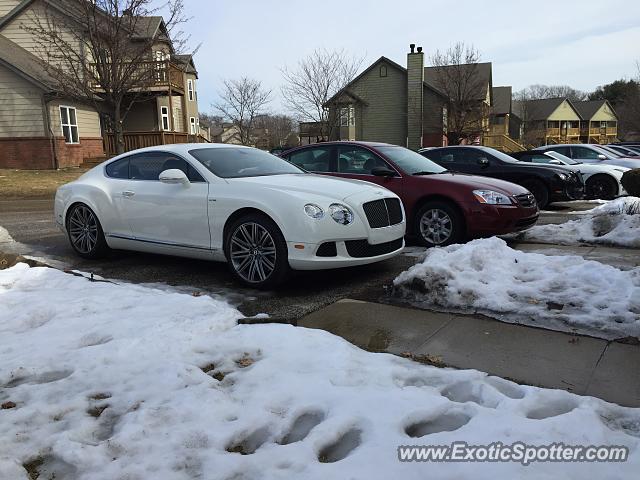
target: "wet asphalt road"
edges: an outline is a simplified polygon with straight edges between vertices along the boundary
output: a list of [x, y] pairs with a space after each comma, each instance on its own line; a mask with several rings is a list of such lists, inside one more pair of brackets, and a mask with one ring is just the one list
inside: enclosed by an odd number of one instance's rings
[[[265, 312], [275, 319], [294, 320], [343, 298], [348, 298], [375, 301], [385, 296], [385, 287], [391, 284], [394, 278], [416, 262], [415, 256], [402, 255], [373, 265], [335, 270], [308, 272], [296, 272], [292, 279], [275, 292], [263, 292], [242, 287], [233, 280], [225, 264], [158, 255], [119, 251], [113, 251], [107, 258], [97, 261], [88, 261], [75, 256], [64, 236], [53, 222], [52, 199], [0, 200], [0, 226], [5, 228], [17, 244], [0, 243], [0, 251], [45, 257], [58, 262], [57, 266], [94, 273], [109, 279], [142, 284], [158, 284], [164, 288], [173, 287], [181, 291], [223, 296], [248, 317]], [[542, 214], [540, 223], [559, 223], [572, 217], [566, 213], [571, 210], [593, 208], [593, 204], [574, 203], [570, 205], [556, 205], [552, 212]]]

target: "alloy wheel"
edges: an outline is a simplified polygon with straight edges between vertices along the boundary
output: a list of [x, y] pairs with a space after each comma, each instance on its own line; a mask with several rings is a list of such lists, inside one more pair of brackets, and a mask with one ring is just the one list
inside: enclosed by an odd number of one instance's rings
[[69, 235], [74, 247], [80, 252], [86, 254], [90, 254], [95, 248], [98, 241], [98, 222], [94, 213], [88, 207], [81, 205], [77, 205], [69, 218]]
[[230, 244], [230, 256], [233, 267], [239, 276], [246, 281], [252, 283], [258, 283], [263, 282], [270, 277], [276, 267], [276, 246], [273, 238], [266, 228], [259, 224], [254, 222], [242, 224], [232, 233]]
[[420, 220], [420, 233], [427, 241], [435, 245], [439, 245], [445, 243], [450, 238], [453, 231], [453, 223], [451, 217], [444, 210], [438, 209], [430, 209], [423, 214]]
[[612, 182], [605, 178], [597, 178], [593, 179], [589, 186], [589, 197], [596, 199], [609, 199], [614, 197], [612, 185]]

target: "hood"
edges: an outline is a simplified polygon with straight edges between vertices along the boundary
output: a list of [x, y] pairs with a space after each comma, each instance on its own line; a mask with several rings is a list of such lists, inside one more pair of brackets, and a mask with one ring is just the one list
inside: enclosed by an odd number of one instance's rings
[[[364, 181], [339, 178], [315, 174], [304, 174], [289, 174], [251, 177], [235, 178], [231, 178], [225, 179], [231, 184], [238, 183], [251, 184], [257, 187], [269, 188], [278, 190], [313, 195], [317, 195], [333, 198], [337, 200], [343, 200], [353, 195], [365, 192], [386, 191], [383, 187]], [[394, 195], [389, 192], [385, 192], [390, 196]]]
[[455, 183], [459, 185], [463, 185], [469, 188], [469, 190], [478, 190], [480, 189], [493, 190], [510, 196], [529, 193], [528, 190], [521, 186], [507, 181], [492, 178], [459, 173], [440, 173], [442, 174], [431, 175], [422, 177], [431, 181], [436, 180], [449, 183]]
[[539, 171], [541, 170], [552, 171], [556, 173], [565, 173], [563, 174], [571, 173], [571, 169], [564, 165], [559, 165], [538, 163], [534, 163], [524, 162], [518, 161], [518, 168], [526, 168]]

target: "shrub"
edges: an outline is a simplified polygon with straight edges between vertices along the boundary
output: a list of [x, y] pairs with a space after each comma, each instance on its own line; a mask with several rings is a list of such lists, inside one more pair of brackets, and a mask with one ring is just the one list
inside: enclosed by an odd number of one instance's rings
[[622, 185], [630, 196], [640, 197], [640, 168], [627, 171], [623, 174], [621, 181]]

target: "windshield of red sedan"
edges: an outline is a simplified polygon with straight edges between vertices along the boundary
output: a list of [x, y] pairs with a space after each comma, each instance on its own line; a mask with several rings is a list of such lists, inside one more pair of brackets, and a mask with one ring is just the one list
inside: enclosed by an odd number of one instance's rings
[[376, 147], [376, 149], [384, 155], [406, 173], [412, 175], [418, 173], [444, 173], [446, 169], [421, 155], [413, 151], [403, 147], [395, 146]]
[[251, 148], [237, 148], [228, 147], [224, 148], [201, 148], [190, 150], [190, 154], [215, 175], [222, 178], [236, 178], [273, 175], [306, 173], [301, 169], [283, 159], [263, 151]]

